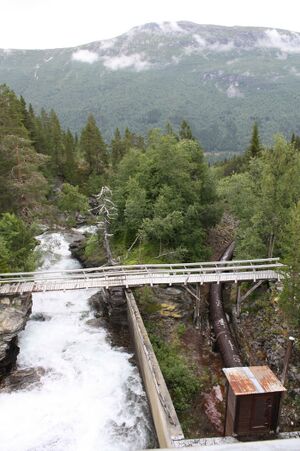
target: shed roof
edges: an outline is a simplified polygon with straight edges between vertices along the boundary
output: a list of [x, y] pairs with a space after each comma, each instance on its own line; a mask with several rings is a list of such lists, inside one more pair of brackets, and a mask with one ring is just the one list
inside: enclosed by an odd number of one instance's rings
[[223, 371], [235, 395], [242, 395], [264, 393], [287, 391], [268, 366], [253, 366], [251, 367], [245, 367], [223, 368]]

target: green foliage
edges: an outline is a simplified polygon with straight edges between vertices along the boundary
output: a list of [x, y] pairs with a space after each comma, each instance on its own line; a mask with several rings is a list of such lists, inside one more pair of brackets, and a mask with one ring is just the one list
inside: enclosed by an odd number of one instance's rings
[[59, 209], [70, 214], [81, 213], [87, 213], [89, 206], [87, 197], [79, 192], [79, 187], [71, 185], [67, 183], [64, 183], [59, 194], [58, 199], [58, 205]]
[[290, 143], [286, 142], [283, 137], [277, 135], [273, 148], [262, 151], [261, 155], [250, 160], [248, 169], [245, 173], [236, 174], [222, 180], [219, 185], [219, 193], [223, 198], [227, 206], [240, 221], [237, 240], [237, 254], [242, 258], [248, 258], [263, 257], [283, 254], [282, 241], [285, 225], [290, 209], [300, 199], [300, 155]]
[[23, 103], [19, 101], [14, 92], [5, 85], [0, 85], [0, 142], [5, 137], [9, 135], [13, 135], [22, 138], [28, 138], [28, 132], [24, 125]]
[[260, 155], [262, 149], [259, 136], [258, 127], [257, 123], [255, 122], [253, 126], [251, 141], [249, 146], [246, 152], [246, 157], [247, 159], [254, 158]]
[[126, 151], [126, 144], [125, 139], [123, 140], [120, 133], [118, 127], [115, 131], [115, 132], [114, 136], [111, 142], [111, 160], [114, 170], [124, 155]]
[[94, 234], [90, 236], [89, 235], [85, 248], [85, 256], [86, 258], [90, 258], [94, 256], [98, 251], [98, 249], [101, 243], [99, 243], [99, 239], [98, 234]]
[[101, 133], [97, 126], [93, 115], [89, 115], [86, 125], [83, 129], [81, 133], [80, 140], [80, 149], [85, 158], [85, 160], [88, 166], [88, 173], [103, 174], [108, 164], [108, 158], [106, 145], [103, 140]]
[[35, 252], [36, 242], [34, 235], [38, 232], [34, 226], [29, 226], [13, 214], [6, 213], [2, 215], [0, 222], [0, 268], [1, 272], [31, 271], [35, 269], [37, 255]]
[[78, 164], [76, 160], [76, 152], [75, 154], [76, 143], [74, 138], [69, 129], [67, 132], [63, 134], [64, 158], [62, 169], [62, 172], [66, 181], [70, 183], [75, 184], [79, 177], [78, 172]]
[[[153, 63], [150, 70], [135, 71], [133, 66], [112, 71], [107, 68], [102, 59], [91, 64], [71, 60], [72, 49], [33, 51], [15, 51], [1, 57], [0, 79], [8, 83], [19, 93], [25, 93], [36, 109], [55, 107], [64, 127], [78, 131], [84, 126], [87, 112], [92, 111], [105, 133], [105, 139], [110, 140], [116, 127], [123, 131], [127, 127], [139, 134], [145, 134], [149, 128], [163, 127], [168, 120], [178, 129], [184, 116], [190, 124], [194, 133], [208, 152], [216, 151], [237, 152], [245, 149], [249, 141], [249, 124], [255, 120], [259, 123], [261, 136], [264, 142], [270, 142], [275, 131], [290, 134], [292, 130], [299, 132], [300, 115], [298, 106], [300, 97], [298, 71], [299, 63], [299, 54], [295, 52], [288, 53], [288, 57], [284, 63], [278, 56], [278, 49], [258, 47], [255, 36], [263, 36], [264, 30], [206, 26], [187, 23], [185, 33], [169, 33], [140, 30], [133, 36], [124, 35], [115, 40], [107, 56], [116, 57], [130, 44], [132, 51], [145, 55], [145, 60]], [[195, 34], [202, 36], [203, 32], [212, 45], [199, 51], [195, 45]], [[218, 43], [233, 43], [239, 43], [226, 51], [218, 51]], [[34, 77], [33, 68], [40, 63], [39, 80]], [[286, 32], [291, 42], [296, 38]], [[184, 49], [195, 49], [189, 55]], [[40, 62], [52, 57], [46, 65]], [[238, 87], [233, 89], [236, 82]]]
[[156, 299], [151, 288], [147, 286], [141, 288], [136, 290], [137, 292], [138, 297], [139, 301], [139, 306], [140, 310], [143, 315], [149, 315], [158, 312], [160, 309], [160, 305], [156, 301]]
[[181, 123], [179, 132], [179, 136], [181, 140], [186, 139], [191, 140], [195, 139], [193, 136], [190, 125], [188, 124], [186, 120], [183, 120]]
[[184, 323], [180, 323], [177, 328], [177, 333], [180, 339], [181, 338], [182, 338], [186, 331], [186, 325]]
[[197, 258], [203, 258], [206, 253], [204, 239], [207, 229], [217, 221], [220, 211], [218, 207], [214, 182], [209, 169], [203, 159], [203, 151], [196, 141], [186, 139], [178, 142], [175, 136], [164, 135], [158, 130], [152, 130], [148, 138], [148, 145], [145, 152], [135, 149], [129, 150], [118, 166], [118, 172], [113, 184], [116, 204], [118, 208], [118, 219], [115, 226], [115, 234], [125, 236], [125, 245], [130, 245], [136, 237], [154, 244], [158, 247], [159, 255], [168, 253], [173, 261], [176, 254], [184, 259]]
[[299, 151], [300, 149], [300, 136], [296, 135], [293, 133], [291, 141], [291, 144], [293, 144], [295, 148], [295, 149]]
[[0, 212], [5, 210], [17, 212], [23, 216], [29, 216], [45, 201], [45, 197], [48, 191], [48, 184], [41, 171], [47, 160], [44, 156], [37, 154], [30, 144], [29, 140], [13, 135], [8, 135], [3, 137], [0, 143], [0, 186], [2, 193], [0, 204]]
[[87, 239], [84, 251], [84, 259], [88, 266], [98, 266], [103, 264], [107, 261], [105, 253], [103, 247], [103, 239], [102, 234], [98, 233], [89, 236]]
[[291, 209], [285, 230], [283, 243], [285, 254], [284, 262], [287, 266], [284, 275], [283, 290], [280, 295], [280, 304], [281, 306], [288, 316], [291, 322], [300, 327], [300, 200], [298, 203]]
[[150, 332], [150, 338], [161, 369], [167, 384], [176, 410], [180, 413], [190, 407], [191, 401], [194, 395], [196, 394], [200, 387], [199, 380], [192, 367], [180, 353], [177, 346], [166, 343], [156, 335]]

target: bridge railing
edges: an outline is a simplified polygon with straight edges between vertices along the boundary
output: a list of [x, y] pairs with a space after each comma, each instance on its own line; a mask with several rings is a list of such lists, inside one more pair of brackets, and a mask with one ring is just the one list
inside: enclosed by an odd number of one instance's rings
[[0, 284], [11, 284], [23, 282], [46, 281], [53, 281], [95, 279], [103, 278], [107, 279], [114, 278], [125, 278], [129, 276], [142, 277], [154, 275], [169, 276], [176, 275], [211, 274], [248, 272], [262, 271], [267, 270], [280, 271], [283, 267], [278, 258], [271, 258], [267, 259], [243, 260], [208, 262], [185, 263], [163, 264], [137, 265], [104, 266], [93, 268], [88, 268], [65, 270], [54, 270], [48, 271], [4, 273], [0, 275]]

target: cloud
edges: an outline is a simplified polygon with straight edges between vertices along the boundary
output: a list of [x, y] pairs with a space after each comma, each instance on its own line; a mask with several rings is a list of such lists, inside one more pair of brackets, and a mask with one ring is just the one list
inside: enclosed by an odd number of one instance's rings
[[114, 45], [116, 40], [114, 39], [106, 39], [108, 40], [101, 41], [99, 44], [99, 50], [106, 50], [112, 48]]
[[199, 35], [198, 34], [194, 34], [193, 37], [196, 41], [199, 46], [200, 47], [201, 47], [205, 48], [207, 44], [205, 39], [203, 38]]
[[102, 58], [104, 62], [104, 66], [111, 70], [118, 70], [127, 68], [131, 68], [130, 67], [139, 72], [140, 71], [149, 69], [151, 67], [151, 63], [144, 59], [144, 54], [135, 53], [130, 55], [122, 55], [111, 57], [105, 56]]
[[282, 60], [286, 60], [288, 57], [287, 53], [277, 53], [276, 56], [277, 59]]
[[293, 66], [290, 68], [290, 72], [293, 76], [294, 75], [298, 77], [300, 76], [300, 72]]
[[172, 55], [174, 56], [172, 56], [172, 61], [174, 64], [178, 64], [179, 63], [181, 59], [177, 56]]
[[244, 94], [239, 90], [238, 83], [232, 83], [228, 88], [226, 91], [226, 93], [229, 98], [233, 98], [237, 97], [241, 98], [244, 97]]
[[74, 52], [73, 52], [72, 56], [72, 60], [78, 61], [91, 64], [99, 60], [99, 55], [96, 53], [85, 49], [81, 49]]
[[265, 31], [265, 37], [257, 41], [257, 47], [266, 48], [274, 48], [278, 49], [282, 52], [289, 53], [300, 53], [300, 35], [297, 33], [290, 33], [288, 34], [284, 33], [280, 33], [275, 29], [270, 29]]
[[232, 50], [236, 47], [235, 46], [233, 41], [229, 41], [225, 43], [218, 41], [216, 41], [212, 43], [206, 42], [208, 41], [198, 34], [194, 34], [193, 36], [195, 43], [194, 45], [185, 47], [184, 51], [186, 55], [190, 55], [193, 53], [197, 53], [205, 51], [216, 52], [216, 53], [223, 52], [227, 52]]
[[186, 33], [186, 32], [187, 31], [180, 27], [180, 26], [177, 22], [159, 22], [158, 24], [160, 28], [161, 31], [165, 33]]
[[226, 43], [222, 43], [217, 41], [218, 42], [213, 43], [208, 46], [209, 50], [216, 52], [227, 52], [233, 50], [235, 47], [233, 40]]

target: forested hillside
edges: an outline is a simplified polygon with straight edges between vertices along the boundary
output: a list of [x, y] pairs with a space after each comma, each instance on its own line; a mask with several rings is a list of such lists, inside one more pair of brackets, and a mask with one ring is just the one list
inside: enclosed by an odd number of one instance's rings
[[[270, 364], [278, 372], [281, 367], [281, 348], [278, 344], [278, 336], [282, 341], [291, 333], [299, 337], [300, 316], [300, 137], [294, 134], [289, 142], [281, 135], [276, 135], [272, 146], [263, 146], [258, 125], [254, 123], [250, 142], [242, 155], [210, 167], [205, 159], [204, 153], [189, 124], [183, 119], [179, 128], [173, 129], [169, 123], [164, 129], [150, 129], [146, 135], [138, 135], [127, 128], [123, 134], [117, 127], [110, 142], [104, 139], [104, 130], [100, 130], [93, 115], [87, 114], [85, 124], [78, 135], [63, 129], [54, 110], [37, 112], [6, 85], [0, 85], [0, 272], [31, 271], [38, 266], [39, 256], [36, 250], [37, 238], [43, 227], [68, 230], [81, 223], [96, 225], [94, 233], [86, 236], [77, 248], [78, 256], [85, 265], [96, 266], [114, 262], [130, 264], [203, 261], [218, 257], [225, 243], [218, 247], [211, 238], [220, 230], [227, 242], [236, 239], [235, 259], [278, 256], [286, 264], [281, 290], [263, 288], [242, 305], [242, 312], [238, 320], [239, 342], [250, 364]], [[210, 386], [219, 383], [209, 340], [209, 347], [199, 344], [199, 337], [204, 335], [192, 323], [192, 301], [182, 302], [181, 291], [173, 287], [161, 290], [161, 300], [148, 286], [135, 292], [165, 378], [184, 428], [192, 437], [199, 428], [199, 415], [203, 415], [203, 405], [199, 401]], [[298, 371], [296, 362], [294, 369], [290, 395], [284, 400], [291, 418], [299, 418], [299, 394], [294, 389]], [[174, 296], [180, 292], [180, 301], [173, 302]], [[233, 310], [227, 304], [226, 311], [230, 316]], [[107, 252], [107, 239], [110, 243], [111, 255]], [[299, 355], [299, 345], [296, 343], [295, 356]], [[228, 231], [225, 217], [232, 224]], [[249, 287], [246, 282], [242, 287], [246, 291]], [[231, 287], [232, 299], [236, 287]], [[195, 354], [201, 363], [195, 363]], [[211, 335], [209, 326], [206, 332]]]
[[[0, 88], [0, 185], [1, 189], [0, 208], [0, 271], [29, 270], [34, 269], [37, 256], [34, 251], [37, 229], [34, 224], [58, 224], [65, 227], [74, 226], [82, 215], [90, 224], [100, 220], [92, 214], [96, 196], [103, 186], [109, 186], [114, 213], [109, 223], [113, 251], [122, 263], [194, 261], [209, 259], [211, 250], [208, 244], [208, 232], [220, 221], [224, 211], [238, 221], [236, 233], [236, 257], [243, 258], [279, 256], [287, 263], [289, 273], [281, 297], [283, 307], [295, 322], [300, 321], [299, 277], [300, 263], [300, 246], [296, 245], [300, 235], [300, 138], [294, 134], [290, 143], [279, 135], [275, 136], [272, 147], [265, 147], [261, 142], [258, 125], [254, 124], [251, 141], [243, 155], [211, 167], [205, 162], [203, 150], [185, 120], [177, 131], [168, 125], [165, 130], [151, 129], [146, 136], [136, 135], [127, 128], [123, 135], [116, 128], [112, 141], [106, 142], [92, 114], [87, 116], [85, 125], [79, 135], [73, 135], [70, 130], [63, 130], [55, 111], [35, 113], [33, 107], [3, 84]], [[103, 236], [100, 228], [99, 232], [90, 238], [86, 249], [87, 257], [101, 253]]]
[[74, 48], [46, 50], [0, 50], [0, 83], [6, 83], [31, 103], [38, 112], [42, 108], [55, 110], [63, 126], [79, 133], [85, 123], [88, 114], [92, 113], [106, 140], [110, 141], [117, 126], [123, 135], [127, 127], [135, 133], [144, 135], [153, 127], [163, 128], [168, 121], [177, 129], [183, 117], [188, 120], [195, 134], [207, 152], [214, 152], [213, 159], [219, 158], [219, 152], [233, 153], [243, 151], [250, 139], [249, 124], [257, 121], [263, 141], [271, 146], [273, 134], [280, 132], [288, 139], [293, 132], [300, 134], [299, 98], [300, 94], [300, 35], [289, 31], [260, 28], [227, 27], [200, 25], [188, 22], [158, 24], [153, 23], [134, 28], [127, 33], [110, 40], [95, 42]]

